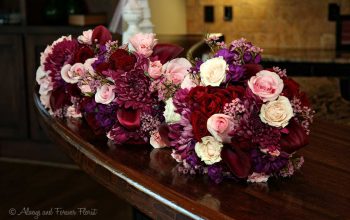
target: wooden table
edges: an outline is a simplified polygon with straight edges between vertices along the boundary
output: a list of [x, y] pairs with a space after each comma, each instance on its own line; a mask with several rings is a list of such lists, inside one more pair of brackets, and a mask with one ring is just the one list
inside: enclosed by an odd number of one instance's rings
[[325, 122], [315, 122], [312, 129], [310, 145], [299, 152], [305, 156], [305, 163], [301, 171], [290, 179], [280, 180], [273, 180], [266, 184], [239, 184], [228, 181], [216, 185], [204, 177], [194, 177], [181, 175], [176, 170], [176, 162], [171, 158], [169, 149], [153, 149], [149, 146], [116, 146], [107, 142], [106, 138], [96, 138], [86, 126], [78, 121], [62, 121], [51, 117], [41, 105], [38, 97], [34, 95], [35, 102], [41, 123], [53, 141], [59, 145], [82, 169], [105, 187], [137, 208], [150, 217], [158, 219], [307, 219], [350, 219], [350, 128]]

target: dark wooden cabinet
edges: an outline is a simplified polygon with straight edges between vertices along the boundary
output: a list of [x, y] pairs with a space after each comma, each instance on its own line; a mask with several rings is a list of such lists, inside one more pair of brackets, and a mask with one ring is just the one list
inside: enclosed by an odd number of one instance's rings
[[0, 93], [0, 140], [14, 140], [25, 139], [33, 141], [49, 141], [45, 133], [38, 124], [34, 111], [33, 99], [32, 95], [35, 88], [35, 79], [36, 71], [40, 63], [40, 54], [48, 45], [61, 36], [70, 34], [77, 35], [87, 28], [62, 26], [57, 27], [41, 26], [0, 26]]
[[28, 128], [26, 94], [27, 84], [25, 83], [25, 79], [23, 49], [24, 46], [23, 41], [23, 35], [17, 34], [5, 34], [0, 36], [0, 79], [1, 83], [0, 88], [0, 138], [11, 138], [22, 139], [28, 137]]

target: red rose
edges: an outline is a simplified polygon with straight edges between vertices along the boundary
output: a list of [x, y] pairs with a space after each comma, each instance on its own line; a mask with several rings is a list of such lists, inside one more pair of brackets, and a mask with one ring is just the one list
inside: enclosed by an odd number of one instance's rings
[[194, 138], [199, 142], [201, 142], [201, 138], [209, 135], [209, 131], [207, 129], [207, 121], [208, 117], [206, 115], [199, 111], [194, 111], [191, 115], [190, 119], [193, 130]]
[[[245, 75], [248, 79], [253, 76], [260, 71], [264, 69], [263, 68], [261, 65], [257, 64], [244, 64], [243, 66], [245, 70]], [[275, 71], [270, 70], [273, 72]]]
[[96, 27], [95, 27], [92, 34], [92, 41], [93, 43], [104, 44], [109, 41], [112, 40], [112, 36], [108, 29], [101, 25], [100, 25]]
[[126, 72], [129, 71], [134, 68], [136, 62], [136, 58], [134, 54], [132, 54], [125, 50], [121, 49], [117, 49], [110, 57], [109, 62], [109, 67], [114, 70], [122, 70]]
[[208, 117], [216, 113], [219, 113], [222, 108], [223, 105], [222, 100], [219, 96], [212, 94], [206, 94], [206, 95], [199, 104], [200, 104], [200, 111], [206, 114]]
[[76, 53], [74, 57], [74, 62], [77, 63], [83, 63], [88, 59], [94, 57], [94, 53], [91, 48], [84, 46], [85, 47], [81, 47]]

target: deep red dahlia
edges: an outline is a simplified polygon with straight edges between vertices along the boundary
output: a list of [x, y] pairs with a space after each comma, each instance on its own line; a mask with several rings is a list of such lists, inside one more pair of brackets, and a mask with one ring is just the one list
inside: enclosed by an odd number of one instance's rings
[[118, 83], [115, 90], [116, 94], [116, 101], [118, 105], [127, 109], [129, 108], [136, 109], [141, 109], [144, 111], [151, 108], [153, 103], [154, 103], [154, 99], [149, 91], [150, 80], [144, 73], [143, 69], [136, 69], [129, 72], [119, 73], [112, 76], [114, 80]]

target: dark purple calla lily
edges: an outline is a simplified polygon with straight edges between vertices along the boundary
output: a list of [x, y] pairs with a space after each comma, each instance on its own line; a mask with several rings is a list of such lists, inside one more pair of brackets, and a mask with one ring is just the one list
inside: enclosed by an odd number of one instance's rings
[[151, 58], [151, 59], [156, 57], [159, 61], [163, 64], [170, 60], [175, 58], [185, 49], [177, 45], [171, 44], [158, 44], [153, 48], [153, 52]]
[[288, 133], [289, 134], [282, 134], [280, 142], [281, 148], [284, 151], [288, 153], [292, 153], [305, 146], [309, 143], [308, 136], [306, 132], [302, 126], [294, 120], [291, 120], [288, 126], [287, 125]]
[[92, 41], [93, 43], [104, 44], [109, 41], [112, 40], [112, 36], [108, 29], [105, 27], [101, 25], [95, 27], [92, 34]]
[[249, 174], [251, 170], [251, 159], [248, 153], [243, 151], [240, 149], [236, 147], [229, 145], [225, 145], [222, 150], [221, 153], [221, 157], [223, 161], [236, 176], [240, 178], [246, 178]]

